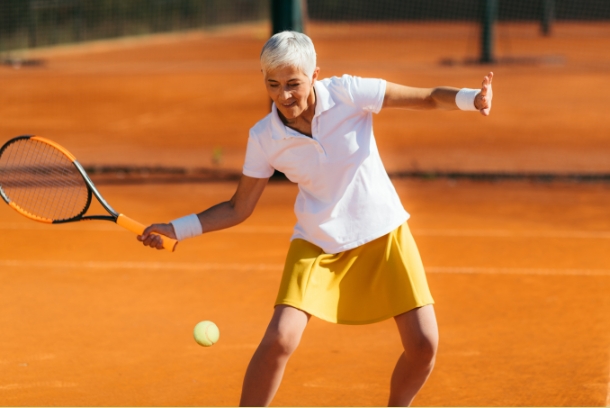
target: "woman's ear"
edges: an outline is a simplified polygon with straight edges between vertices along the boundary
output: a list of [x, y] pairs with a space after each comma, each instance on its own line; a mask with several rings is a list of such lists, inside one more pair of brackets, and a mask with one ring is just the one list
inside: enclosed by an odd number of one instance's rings
[[316, 67], [313, 73], [312, 78], [312, 85], [314, 81], [317, 80], [318, 76], [319, 76], [320, 68], [318, 67]]

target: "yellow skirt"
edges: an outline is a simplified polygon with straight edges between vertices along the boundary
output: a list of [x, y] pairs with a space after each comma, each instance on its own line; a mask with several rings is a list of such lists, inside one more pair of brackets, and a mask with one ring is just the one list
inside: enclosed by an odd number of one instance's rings
[[326, 321], [342, 324], [366, 324], [381, 321], [419, 307], [434, 303], [428, 287], [425, 273], [417, 247], [406, 223], [389, 234], [356, 248], [336, 254], [328, 254], [313, 244], [301, 239], [292, 240], [287, 256], [276, 304], [288, 305], [304, 311]]

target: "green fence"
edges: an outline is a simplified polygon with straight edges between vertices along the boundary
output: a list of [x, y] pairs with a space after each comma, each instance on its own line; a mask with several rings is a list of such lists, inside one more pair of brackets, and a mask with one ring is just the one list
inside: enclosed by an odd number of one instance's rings
[[269, 0], [0, 0], [0, 51], [24, 48], [31, 48], [59, 44], [125, 36], [203, 28], [236, 23], [265, 20], [269, 19]]
[[[489, 0], [307, 0], [309, 16], [311, 20], [334, 21], [429, 21], [433, 20], [466, 21], [480, 21]], [[501, 21], [538, 21], [552, 14], [559, 20], [610, 20], [610, 1], [606, 0], [497, 0], [497, 18]]]
[[[287, 4], [298, 5], [298, 0], [0, 0], [0, 51], [47, 46], [55, 44], [88, 41], [99, 39], [202, 28], [209, 28], [228, 24], [259, 21], [270, 21], [271, 10], [281, 11]], [[549, 35], [554, 20], [599, 20], [610, 21], [610, 0], [301, 0], [303, 8], [310, 21], [321, 21], [329, 23], [351, 21], [428, 21], [435, 20], [472, 21], [483, 26], [492, 20], [511, 21], [539, 20], [542, 33]], [[486, 38], [490, 43], [493, 37], [490, 33]]]

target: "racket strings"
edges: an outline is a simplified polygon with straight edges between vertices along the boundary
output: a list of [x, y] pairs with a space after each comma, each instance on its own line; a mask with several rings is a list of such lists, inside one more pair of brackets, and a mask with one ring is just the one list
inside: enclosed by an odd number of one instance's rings
[[83, 213], [87, 208], [89, 201], [89, 192], [85, 182], [71, 160], [59, 150], [52, 146], [34, 139], [20, 139], [8, 146], [0, 158], [0, 185], [8, 198], [18, 206], [32, 215], [46, 219], [56, 221], [71, 219]]

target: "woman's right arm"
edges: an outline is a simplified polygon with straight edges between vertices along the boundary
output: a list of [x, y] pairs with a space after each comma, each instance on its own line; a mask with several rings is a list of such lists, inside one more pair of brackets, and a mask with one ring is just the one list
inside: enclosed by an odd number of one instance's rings
[[[254, 178], [242, 175], [235, 193], [231, 199], [213, 206], [197, 215], [202, 228], [203, 233], [224, 229], [237, 225], [247, 219], [252, 213], [268, 182], [268, 178]], [[160, 237], [151, 233], [157, 233], [175, 239], [176, 235], [173, 227], [171, 223], [164, 224], [154, 224], [146, 228], [141, 236], [137, 238], [146, 246], [158, 249], [162, 249], [163, 245]]]

